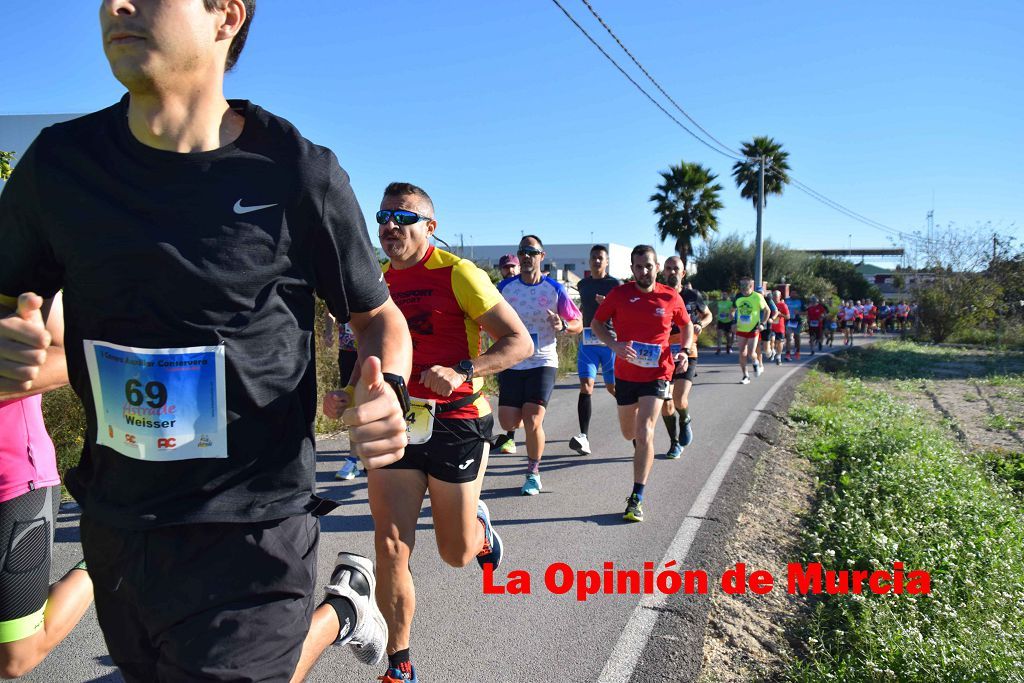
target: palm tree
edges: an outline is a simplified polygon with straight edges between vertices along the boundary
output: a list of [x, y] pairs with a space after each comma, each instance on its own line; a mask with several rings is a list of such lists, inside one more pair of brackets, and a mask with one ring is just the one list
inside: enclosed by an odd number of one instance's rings
[[674, 250], [681, 257], [685, 269], [688, 257], [693, 251], [692, 242], [695, 238], [706, 239], [718, 229], [717, 213], [723, 206], [719, 196], [723, 186], [714, 182], [717, 176], [701, 164], [682, 161], [678, 166], [670, 166], [669, 170], [660, 172], [664, 181], [657, 186], [657, 192], [648, 199], [655, 204], [654, 212], [658, 217], [658, 234], [662, 241], [675, 238]]
[[765, 196], [763, 206], [766, 206], [767, 196], [771, 194], [781, 195], [785, 185], [789, 183], [788, 172], [790, 168], [787, 161], [790, 154], [782, 149], [782, 144], [767, 136], [756, 136], [749, 142], [744, 142], [741, 146], [741, 151], [745, 159], [734, 164], [732, 174], [742, 197], [751, 200], [756, 209], [757, 205], [759, 160], [763, 156], [765, 161], [764, 192]]

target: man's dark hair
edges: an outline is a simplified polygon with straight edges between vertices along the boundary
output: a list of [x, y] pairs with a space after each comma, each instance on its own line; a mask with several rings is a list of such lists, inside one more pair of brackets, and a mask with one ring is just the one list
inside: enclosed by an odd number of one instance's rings
[[431, 218], [433, 218], [434, 210], [433, 202], [427, 192], [421, 188], [413, 184], [406, 182], [392, 182], [385, 188], [383, 197], [394, 197], [415, 196], [423, 200], [430, 206]]
[[[225, 71], [230, 71], [235, 65], [245, 45], [247, 38], [250, 26], [256, 10], [256, 0], [243, 0], [246, 11], [246, 18], [241, 28], [232, 41], [229, 50], [226, 61]], [[211, 13], [224, 7], [224, 0], [204, 0], [204, 5], [206, 10]]]
[[655, 261], [657, 261], [657, 254], [653, 246], [645, 244], [638, 244], [633, 249], [631, 253], [631, 262], [634, 257], [649, 253], [653, 256]]
[[531, 234], [527, 234], [522, 237], [520, 241], [520, 245], [525, 239], [534, 239], [543, 251], [544, 247], [542, 240], [538, 236]]
[[608, 253], [607, 246], [600, 244], [596, 244], [591, 247], [590, 252], [592, 254], [598, 251], [602, 251]]

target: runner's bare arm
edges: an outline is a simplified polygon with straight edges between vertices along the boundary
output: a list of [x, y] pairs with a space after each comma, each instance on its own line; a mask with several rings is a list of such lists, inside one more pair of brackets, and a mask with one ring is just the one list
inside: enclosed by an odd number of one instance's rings
[[474, 376], [486, 376], [496, 374], [531, 356], [534, 351], [532, 341], [528, 331], [516, 312], [505, 300], [498, 303], [475, 320], [495, 342], [487, 351], [474, 359]]
[[[45, 300], [39, 312], [46, 325], [42, 330], [17, 315], [18, 298], [0, 295], [0, 400], [9, 400], [23, 398], [60, 388], [68, 383], [66, 360], [63, 344], [64, 331], [62, 298], [59, 292], [54, 298]], [[35, 377], [30, 377], [33, 373], [28, 367], [35, 367]]]
[[380, 373], [385, 372], [401, 375], [407, 382], [411, 369], [412, 345], [405, 317], [389, 297], [385, 304], [367, 313], [352, 313], [350, 323], [360, 348], [360, 376], [354, 392], [355, 404], [343, 412], [341, 419], [348, 427], [353, 450], [368, 470], [383, 467], [402, 458], [407, 441], [405, 417], [396, 394]]
[[[405, 318], [392, 299], [388, 298], [384, 304], [373, 310], [365, 313], [352, 313], [350, 323], [358, 344], [360, 363], [372, 355], [381, 359], [383, 372], [399, 374], [408, 380], [411, 370], [412, 351], [411, 340]], [[353, 377], [352, 384], [356, 381]]]
[[714, 317], [710, 309], [711, 308], [705, 307], [701, 312], [701, 318], [697, 323], [703, 329], [712, 323]]
[[582, 333], [583, 327], [582, 318], [577, 318], [570, 320], [566, 320], [566, 326], [565, 333], [574, 335]]

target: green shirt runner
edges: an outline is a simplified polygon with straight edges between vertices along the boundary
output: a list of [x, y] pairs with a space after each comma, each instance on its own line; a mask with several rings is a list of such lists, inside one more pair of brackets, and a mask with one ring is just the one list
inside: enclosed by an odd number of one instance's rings
[[760, 311], [770, 309], [763, 296], [758, 292], [753, 292], [749, 295], [745, 296], [736, 295], [733, 299], [732, 304], [737, 310], [737, 331], [748, 333], [754, 331], [761, 322]]

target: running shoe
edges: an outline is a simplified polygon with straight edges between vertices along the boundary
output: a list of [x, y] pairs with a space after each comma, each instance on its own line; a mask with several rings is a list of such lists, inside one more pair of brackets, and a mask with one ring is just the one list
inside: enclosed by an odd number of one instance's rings
[[692, 418], [688, 415], [684, 423], [680, 443], [681, 446], [686, 447], [692, 443], [693, 437], [693, 433], [691, 425]]
[[477, 560], [482, 569], [488, 562], [497, 570], [503, 555], [503, 543], [501, 538], [497, 531], [493, 529], [490, 518], [488, 506], [482, 501], [478, 501], [477, 516], [484, 528], [484, 545], [477, 557]]
[[581, 433], [574, 436], [569, 440], [569, 447], [580, 455], [588, 455], [592, 453], [588, 438], [586, 434], [581, 432]]
[[782, 357], [778, 354], [775, 358], [775, 364], [779, 366], [781, 366], [782, 362]]
[[341, 633], [336, 644], [347, 644], [360, 661], [369, 665], [377, 665], [385, 659], [388, 634], [387, 624], [377, 606], [375, 598], [375, 575], [372, 561], [365, 557], [350, 553], [340, 552], [331, 579], [331, 583], [324, 588], [327, 595], [347, 598], [352, 604], [356, 613], [356, 625], [342, 624]]
[[745, 385], [750, 384], [750, 380], [749, 375], [745, 374], [744, 374], [740, 383]]
[[755, 377], [760, 377], [763, 372], [763, 368], [762, 368], [761, 364], [755, 363], [754, 365], [754, 369]]
[[542, 484], [539, 474], [533, 474], [531, 473], [526, 475], [525, 482], [521, 490], [521, 495], [532, 496], [539, 494], [542, 489]]
[[336, 473], [335, 478], [337, 480], [341, 480], [346, 481], [354, 479], [357, 475], [358, 471], [358, 460], [347, 459], [340, 470]]
[[639, 522], [643, 522], [644, 518], [642, 503], [635, 494], [627, 498], [627, 506], [623, 516], [624, 521]]
[[516, 447], [514, 439], [504, 434], [500, 434], [495, 441], [495, 450], [502, 454], [514, 455], [516, 452]]
[[383, 683], [418, 683], [418, 679], [414, 668], [411, 663], [408, 663], [408, 670], [405, 670], [405, 664], [400, 668], [388, 668], [384, 675], [377, 678], [377, 680]]
[[679, 459], [683, 452], [683, 446], [677, 442], [672, 444], [670, 448], [666, 453], [665, 458], [668, 459]]

